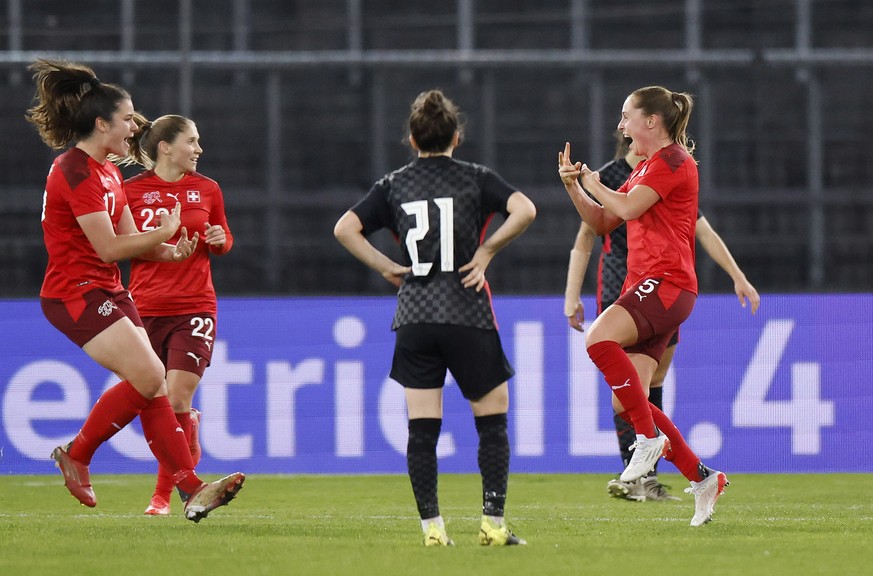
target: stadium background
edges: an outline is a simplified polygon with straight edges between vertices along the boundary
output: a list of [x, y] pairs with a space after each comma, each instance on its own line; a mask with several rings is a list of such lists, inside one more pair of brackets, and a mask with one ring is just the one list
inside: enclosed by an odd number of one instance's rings
[[[0, 149], [0, 296], [31, 297], [37, 294], [45, 264], [39, 222], [40, 196], [52, 154], [22, 117], [34, 92], [25, 66], [39, 55], [62, 56], [91, 64], [102, 79], [129, 87], [136, 107], [151, 117], [176, 111], [196, 119], [205, 151], [200, 170], [222, 183], [237, 245], [214, 271], [221, 295], [390, 294], [386, 284], [347, 255], [331, 236], [335, 219], [380, 176], [411, 157], [402, 140], [410, 100], [421, 90], [439, 86], [458, 102], [469, 118], [459, 158], [488, 164], [535, 200], [540, 210], [536, 225], [488, 270], [498, 293], [561, 294], [567, 258], [578, 220], [556, 177], [555, 158], [565, 139], [573, 143], [573, 157], [597, 166], [612, 157], [612, 134], [624, 96], [632, 89], [652, 82], [693, 93], [698, 101], [691, 128], [701, 169], [701, 207], [761, 292], [864, 292], [873, 284], [873, 165], [866, 157], [873, 120], [873, 4], [864, 0], [714, 0], [612, 1], [458, 0], [454, 2], [363, 0], [258, 1], [254, 0], [2, 0], [0, 10], [0, 119], [4, 142]], [[730, 292], [730, 281], [710, 260], [699, 259], [702, 292]]]
[[[638, 86], [657, 83], [697, 96], [691, 129], [700, 162], [702, 208], [765, 300], [755, 318], [737, 306], [728, 277], [704, 256], [698, 262], [702, 296], [689, 324], [666, 389], [675, 395], [675, 419], [696, 447], [736, 471], [870, 471], [872, 393], [867, 386], [873, 347], [873, 198], [868, 189], [873, 165], [865, 158], [873, 121], [873, 4], [863, 0], [667, 0], [660, 2], [459, 0], [455, 2], [190, 0], [110, 1], [0, 0], [0, 119], [4, 141], [0, 149], [0, 392], [0, 473], [53, 473], [44, 448], [67, 441], [111, 377], [43, 321], [36, 298], [46, 263], [39, 218], [45, 174], [53, 156], [22, 117], [34, 92], [25, 66], [41, 55], [90, 63], [100, 78], [129, 88], [136, 107], [150, 117], [176, 112], [196, 119], [205, 151], [199, 169], [222, 184], [236, 244], [213, 268], [220, 299], [219, 347], [227, 356], [207, 371], [195, 404], [204, 407], [205, 472], [219, 472], [233, 459], [247, 472], [403, 472], [403, 414], [395, 386], [384, 385], [391, 352], [391, 287], [344, 252], [331, 234], [335, 221], [378, 177], [412, 157], [402, 141], [409, 102], [421, 90], [440, 86], [463, 108], [469, 121], [458, 157], [487, 164], [534, 199], [540, 211], [536, 223], [488, 268], [507, 352], [520, 373], [512, 392], [515, 471], [614, 471], [617, 464], [608, 398], [560, 313], [567, 258], [579, 220], [556, 176], [556, 153], [570, 139], [574, 157], [597, 166], [612, 157], [612, 134], [624, 96]], [[475, 438], [467, 408], [456, 394], [447, 394], [446, 428], [458, 442], [444, 470], [475, 471]], [[95, 460], [95, 471], [149, 471], [154, 465], [140, 438], [127, 429]], [[388, 251], [397, 249], [385, 234], [375, 241]]]

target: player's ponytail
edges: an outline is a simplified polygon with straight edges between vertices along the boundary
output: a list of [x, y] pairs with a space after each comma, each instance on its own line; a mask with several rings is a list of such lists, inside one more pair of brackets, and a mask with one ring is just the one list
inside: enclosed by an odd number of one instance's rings
[[116, 85], [101, 82], [92, 69], [84, 65], [61, 60], [39, 59], [27, 68], [32, 71], [36, 89], [34, 97], [36, 104], [26, 111], [25, 118], [36, 127], [43, 141], [53, 149], [62, 149], [88, 136], [93, 132], [97, 117], [110, 121], [120, 102], [131, 97], [125, 90]]
[[646, 116], [657, 115], [661, 117], [665, 128], [670, 138], [692, 154], [696, 145], [688, 138], [687, 131], [693, 105], [693, 100], [690, 94], [683, 92], [674, 92], [660, 86], [650, 86], [635, 90], [632, 94], [635, 107], [640, 108]]

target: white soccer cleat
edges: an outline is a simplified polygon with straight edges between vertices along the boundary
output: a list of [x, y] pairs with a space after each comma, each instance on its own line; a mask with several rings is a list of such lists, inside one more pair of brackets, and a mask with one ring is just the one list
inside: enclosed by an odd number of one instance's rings
[[690, 523], [691, 526], [701, 526], [711, 521], [715, 504], [720, 495], [724, 494], [724, 489], [729, 483], [725, 474], [719, 471], [714, 471], [708, 477], [699, 482], [691, 482], [691, 487], [686, 489], [685, 492], [693, 494], [695, 498], [695, 513]]
[[630, 462], [619, 478], [623, 482], [632, 482], [646, 475], [653, 470], [658, 460], [669, 451], [670, 447], [669, 441], [665, 435], [660, 434], [654, 438], [647, 438], [641, 435], [637, 435], [637, 441], [630, 447], [633, 452]]

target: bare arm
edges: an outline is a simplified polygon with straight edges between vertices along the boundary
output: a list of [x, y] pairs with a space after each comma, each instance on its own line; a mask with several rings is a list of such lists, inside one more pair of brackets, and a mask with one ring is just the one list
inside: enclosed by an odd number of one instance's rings
[[586, 190], [592, 194], [607, 212], [614, 214], [623, 221], [634, 220], [638, 218], [660, 200], [660, 196], [650, 187], [643, 185], [636, 185], [626, 194], [615, 192], [601, 183], [597, 172], [593, 172], [584, 165], [580, 169], [582, 184]]
[[334, 232], [335, 236], [346, 249], [362, 262], [379, 273], [387, 280], [396, 287], [400, 286], [403, 276], [411, 271], [411, 267], [406, 267], [396, 263], [372, 245], [363, 234], [363, 225], [357, 215], [352, 211], [347, 211], [339, 220], [335, 226]]
[[198, 243], [199, 233], [195, 232], [194, 236], [189, 239], [187, 235], [187, 229], [182, 226], [180, 237], [175, 245], [163, 243], [137, 256], [139, 259], [163, 262], [180, 262], [188, 258], [194, 251]]
[[125, 207], [118, 225], [118, 234], [114, 228], [107, 212], [96, 212], [78, 217], [77, 221], [97, 254], [105, 262], [115, 262], [138, 256], [156, 255], [163, 256], [169, 250], [171, 255], [175, 247], [170, 245], [160, 246], [174, 235], [180, 224], [181, 205], [177, 203], [173, 211], [162, 216], [160, 226], [150, 231], [138, 232], [128, 206]]
[[739, 267], [722, 239], [711, 226], [704, 216], [697, 220], [695, 235], [707, 253], [734, 281], [734, 289], [742, 307], [746, 307], [746, 298], [751, 306], [751, 312], [755, 315], [760, 303], [760, 296], [752, 284], [747, 280], [745, 275]]
[[569, 326], [581, 332], [584, 321], [584, 309], [580, 297], [584, 276], [588, 266], [596, 235], [593, 229], [583, 221], [577, 233], [573, 248], [570, 253], [565, 293], [564, 313], [568, 318]]
[[485, 284], [485, 272], [494, 255], [522, 233], [536, 217], [536, 208], [532, 201], [520, 191], [516, 191], [509, 198], [507, 202], [507, 211], [509, 215], [497, 230], [481, 245], [477, 249], [471, 261], [458, 268], [459, 273], [467, 273], [462, 278], [462, 282], [465, 288], [474, 287], [478, 293]]

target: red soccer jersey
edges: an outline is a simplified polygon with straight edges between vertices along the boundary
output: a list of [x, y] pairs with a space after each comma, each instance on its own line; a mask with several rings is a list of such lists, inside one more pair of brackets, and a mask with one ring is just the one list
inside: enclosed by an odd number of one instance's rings
[[698, 171], [695, 161], [685, 149], [676, 143], [660, 149], [653, 157], [639, 163], [626, 182], [618, 191], [626, 193], [637, 185], [645, 185], [657, 192], [661, 199], [637, 219], [627, 221], [628, 251], [627, 265], [628, 271], [623, 291], [647, 277], [663, 277], [679, 287], [697, 294], [698, 288], [695, 266], [695, 230], [698, 213]]
[[[187, 174], [177, 182], [165, 181], [149, 170], [125, 181], [124, 186], [137, 227], [141, 231], [153, 230], [158, 224], [158, 215], [172, 211], [177, 201], [181, 203], [181, 225], [186, 227], [189, 238], [199, 231], [200, 239], [194, 253], [182, 262], [158, 262], [135, 259], [131, 262], [130, 290], [141, 316], [170, 316], [199, 313], [217, 313], [215, 292], [212, 280], [209, 253], [224, 254], [232, 248], [233, 238], [227, 224], [222, 191], [216, 182], [198, 173]], [[220, 225], [226, 230], [227, 243], [220, 249], [209, 248], [203, 238], [207, 221], [211, 225]], [[168, 242], [173, 244], [180, 238], [178, 233]]]
[[96, 288], [122, 290], [120, 270], [115, 263], [106, 263], [101, 260], [76, 219], [80, 216], [97, 212], [108, 212], [112, 225], [116, 229], [126, 204], [121, 173], [111, 161], [100, 164], [79, 148], [73, 147], [55, 158], [48, 175], [43, 200], [42, 224], [46, 249], [48, 253], [48, 264], [40, 293], [40, 297], [66, 299]]

